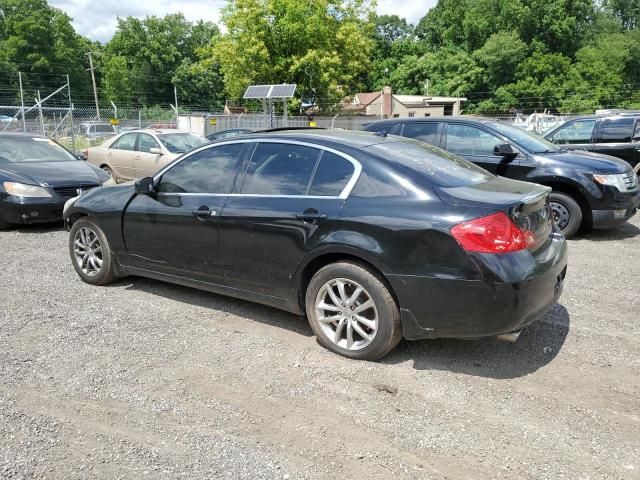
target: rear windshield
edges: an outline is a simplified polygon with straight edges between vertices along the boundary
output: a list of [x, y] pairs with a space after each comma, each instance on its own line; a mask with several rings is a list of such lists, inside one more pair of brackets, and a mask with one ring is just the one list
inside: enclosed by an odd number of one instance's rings
[[0, 137], [0, 164], [5, 163], [49, 162], [70, 161], [79, 160], [61, 146], [52, 140], [42, 137], [18, 136], [8, 136], [6, 137]]
[[164, 146], [172, 153], [184, 153], [191, 150], [196, 147], [208, 142], [206, 138], [190, 133], [169, 133], [167, 134], [158, 134], [157, 136]]
[[400, 142], [388, 142], [365, 147], [371, 152], [388, 160], [399, 163], [420, 173], [428, 175], [437, 186], [446, 187], [455, 187], [481, 183], [494, 177], [492, 174], [468, 161], [445, 151], [422, 142], [415, 141], [404, 141]]
[[97, 127], [95, 128], [96, 132], [101, 133], [115, 133], [114, 129], [111, 125], [105, 124], [100, 124], [95, 126]]

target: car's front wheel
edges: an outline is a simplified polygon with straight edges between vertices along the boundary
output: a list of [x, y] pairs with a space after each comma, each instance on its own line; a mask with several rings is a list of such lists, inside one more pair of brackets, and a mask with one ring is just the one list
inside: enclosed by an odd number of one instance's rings
[[376, 360], [385, 356], [398, 344], [402, 337], [402, 332], [398, 307], [385, 283], [372, 271], [358, 264], [349, 262], [338, 262], [323, 267], [312, 277], [306, 292], [306, 311], [310, 324], [320, 343], [331, 351], [352, 359], [369, 360]]
[[69, 242], [69, 249], [72, 262], [76, 271], [84, 282], [94, 285], [103, 285], [112, 282], [117, 278], [112, 253], [108, 242], [102, 230], [93, 222], [87, 218], [81, 218], [74, 223], [70, 231]]
[[567, 239], [573, 237], [580, 227], [582, 222], [583, 216], [582, 211], [578, 203], [571, 197], [564, 193], [553, 191], [550, 195], [550, 204], [555, 222], [563, 234]]

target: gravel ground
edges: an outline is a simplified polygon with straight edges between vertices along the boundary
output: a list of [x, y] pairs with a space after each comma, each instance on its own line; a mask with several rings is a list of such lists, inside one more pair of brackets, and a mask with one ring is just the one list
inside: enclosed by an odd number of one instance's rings
[[330, 478], [476, 479], [483, 478], [545, 479], [640, 479], [640, 299], [640, 221], [639, 217], [617, 230], [590, 234], [570, 242], [570, 265], [561, 304], [523, 333], [515, 345], [488, 339], [474, 341], [443, 340], [403, 343], [381, 363], [352, 362], [321, 349], [304, 319], [270, 308], [149, 280], [131, 278], [103, 288], [83, 284], [74, 272], [66, 251], [67, 232], [54, 228], [26, 228], [0, 233], [0, 478], [116, 479], [165, 478], [301, 479]]

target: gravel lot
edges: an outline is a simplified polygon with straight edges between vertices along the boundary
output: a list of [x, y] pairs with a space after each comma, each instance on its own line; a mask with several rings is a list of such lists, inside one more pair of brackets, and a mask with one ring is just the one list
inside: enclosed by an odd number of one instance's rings
[[570, 242], [570, 262], [565, 291], [559, 305], [512, 344], [487, 339], [474, 342], [453, 340], [404, 342], [382, 363], [351, 362], [319, 348], [305, 320], [273, 309], [149, 280], [131, 278], [104, 288], [83, 284], [74, 272], [66, 251], [67, 232], [56, 228], [26, 228], [0, 233], [0, 478], [168, 478], [298, 479], [307, 478], [391, 478], [638, 479], [640, 473], [640, 221], [639, 217], [618, 230], [589, 234]]

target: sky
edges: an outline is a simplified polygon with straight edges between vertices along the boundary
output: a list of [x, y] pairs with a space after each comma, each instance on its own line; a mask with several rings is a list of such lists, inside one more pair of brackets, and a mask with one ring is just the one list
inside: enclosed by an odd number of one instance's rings
[[[201, 20], [218, 22], [220, 9], [226, 2], [222, 0], [155, 0], [151, 1], [95, 0], [49, 0], [49, 4], [61, 9], [73, 18], [73, 24], [77, 32], [94, 40], [105, 42], [111, 38], [115, 30], [117, 16], [123, 17], [132, 16], [142, 18], [148, 15], [164, 16], [169, 13], [182, 12], [189, 21]], [[429, 8], [435, 5], [437, 0], [379, 0], [377, 9], [379, 14], [395, 14], [405, 18], [411, 23], [416, 24]]]

